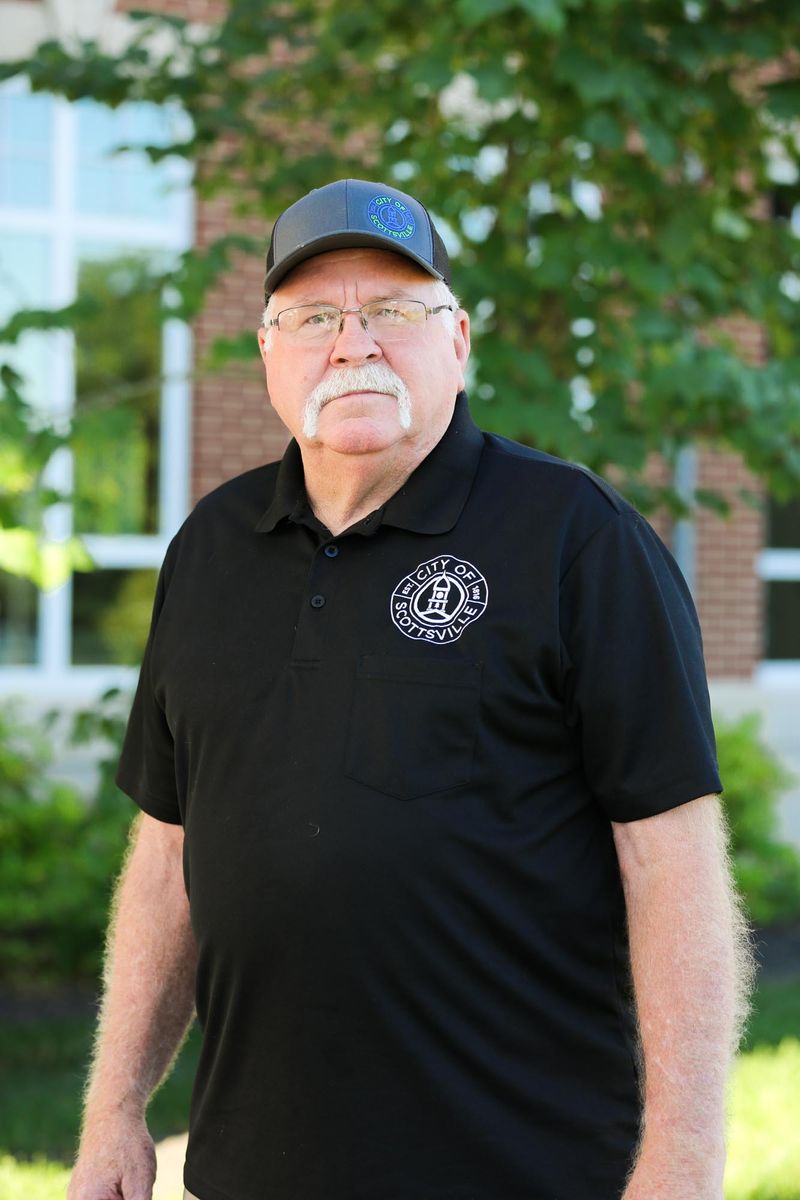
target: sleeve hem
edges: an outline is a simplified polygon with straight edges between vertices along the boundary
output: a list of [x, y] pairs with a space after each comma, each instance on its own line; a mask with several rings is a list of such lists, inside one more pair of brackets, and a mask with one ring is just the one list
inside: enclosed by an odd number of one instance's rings
[[115, 781], [118, 787], [128, 796], [147, 814], [162, 822], [177, 825], [183, 825], [182, 817], [178, 811], [176, 814], [176, 806], [174, 801], [153, 794], [133, 782], [129, 782], [123, 773], [118, 773]]
[[611, 821], [625, 823], [659, 814], [706, 795], [722, 793], [723, 789], [718, 773], [703, 777], [695, 777], [678, 781], [656, 792], [631, 797], [626, 800], [617, 800], [611, 805], [604, 805], [605, 810]]

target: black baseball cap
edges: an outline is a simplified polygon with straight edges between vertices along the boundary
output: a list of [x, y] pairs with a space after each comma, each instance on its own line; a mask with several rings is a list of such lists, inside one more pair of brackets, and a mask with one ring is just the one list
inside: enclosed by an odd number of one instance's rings
[[426, 208], [415, 198], [386, 184], [356, 179], [343, 179], [311, 191], [282, 212], [274, 224], [267, 257], [265, 285], [265, 302], [284, 277], [295, 267], [312, 256], [336, 249], [359, 247], [388, 250], [408, 257], [435, 278], [451, 284], [450, 266], [446, 249]]

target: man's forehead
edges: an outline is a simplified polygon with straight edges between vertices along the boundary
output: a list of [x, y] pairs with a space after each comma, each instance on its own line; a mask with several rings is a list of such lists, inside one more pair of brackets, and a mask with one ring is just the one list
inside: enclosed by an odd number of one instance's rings
[[345, 248], [320, 254], [306, 260], [288, 274], [275, 291], [288, 292], [300, 287], [305, 290], [316, 283], [358, 281], [368, 277], [370, 281], [378, 283], [385, 278], [387, 282], [408, 282], [418, 285], [437, 282], [431, 275], [404, 256], [387, 251], [365, 248]]

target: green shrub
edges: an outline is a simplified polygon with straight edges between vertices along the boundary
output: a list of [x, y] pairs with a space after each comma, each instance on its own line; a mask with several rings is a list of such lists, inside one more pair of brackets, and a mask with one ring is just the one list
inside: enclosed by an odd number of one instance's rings
[[113, 785], [113, 771], [124, 726], [116, 692], [106, 693], [97, 711], [77, 714], [69, 734], [74, 742], [99, 740], [103, 746], [97, 790], [88, 802], [72, 785], [53, 780], [46, 772], [52, 758], [47, 731], [53, 724], [52, 718], [39, 728], [23, 722], [11, 705], [0, 709], [0, 844], [3, 848], [3, 866], [0, 875], [0, 929], [2, 936], [0, 983], [18, 986], [47, 983], [65, 979], [94, 979], [99, 973], [112, 883], [119, 870], [135, 808]]
[[793, 847], [781, 842], [777, 835], [778, 817], [777, 808], [780, 794], [794, 779], [760, 738], [760, 715], [751, 713], [734, 722], [715, 721], [720, 772], [724, 788], [723, 801], [731, 829], [731, 846], [737, 883], [755, 923], [763, 926], [797, 918], [800, 914], [800, 855]]

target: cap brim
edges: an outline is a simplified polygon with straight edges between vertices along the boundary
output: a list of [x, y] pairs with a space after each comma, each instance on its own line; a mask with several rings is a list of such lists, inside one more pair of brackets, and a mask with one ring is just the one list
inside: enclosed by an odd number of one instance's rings
[[433, 278], [443, 280], [444, 276], [432, 267], [429, 262], [400, 243], [393, 242], [383, 235], [347, 229], [336, 232], [328, 233], [299, 247], [268, 272], [265, 279], [265, 297], [269, 296], [288, 273], [305, 260], [328, 251], [349, 248], [362, 248], [375, 249], [398, 254], [414, 262]]

